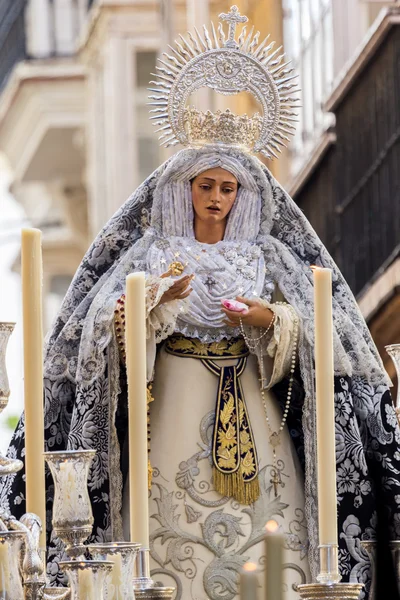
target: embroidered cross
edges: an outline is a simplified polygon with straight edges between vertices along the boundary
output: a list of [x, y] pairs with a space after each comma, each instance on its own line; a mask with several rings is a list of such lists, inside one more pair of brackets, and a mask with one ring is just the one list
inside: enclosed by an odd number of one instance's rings
[[229, 13], [221, 13], [219, 16], [220, 19], [229, 23], [229, 38], [225, 45], [228, 46], [233, 46], [231, 45], [237, 46], [235, 40], [236, 28], [239, 23], [246, 23], [249, 19], [245, 16], [240, 15], [239, 8], [235, 5], [230, 8]]
[[203, 270], [203, 269], [196, 272], [201, 276], [202, 276], [202, 280], [209, 290], [210, 292], [212, 289], [218, 282], [213, 275], [214, 272], [217, 273], [221, 272], [222, 274], [225, 270], [221, 268], [216, 268], [212, 273], [208, 270]]
[[212, 287], [214, 287], [217, 283], [217, 282], [214, 277], [213, 278], [210, 274], [204, 282], [205, 284], [211, 292]]

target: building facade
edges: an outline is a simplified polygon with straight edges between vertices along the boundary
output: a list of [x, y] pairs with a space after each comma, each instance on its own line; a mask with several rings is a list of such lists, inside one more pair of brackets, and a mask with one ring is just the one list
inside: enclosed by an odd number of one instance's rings
[[[136, 187], [169, 153], [160, 149], [148, 117], [147, 86], [160, 52], [179, 34], [214, 20], [231, 5], [225, 0], [3, 0], [0, 12], [0, 146], [13, 174], [12, 192], [24, 208], [31, 223], [44, 230], [44, 258], [47, 325], [54, 313], [90, 241]], [[281, 44], [299, 74], [301, 93], [299, 124], [294, 140], [281, 159], [268, 166], [301, 206], [339, 265], [355, 293], [391, 375], [394, 371], [383, 346], [400, 340], [400, 324], [393, 318], [399, 307], [400, 268], [398, 247], [400, 236], [398, 165], [399, 76], [397, 72], [399, 2], [360, 0], [237, 0], [236, 5], [260, 30]], [[224, 99], [224, 106], [208, 92], [200, 92], [202, 108], [229, 108], [244, 113], [256, 109], [252, 99], [244, 94]]]
[[[390, 375], [395, 380], [394, 365], [385, 350], [386, 345], [400, 342], [400, 192], [398, 168], [400, 157], [400, 77], [398, 66], [400, 47], [400, 2], [371, 2], [367, 0], [287, 0], [284, 18], [285, 39], [295, 27], [298, 33], [292, 52], [300, 71], [304, 88], [299, 132], [290, 153], [288, 189], [315, 228], [339, 266], [356, 297]], [[308, 3], [309, 10], [302, 13]]]
[[[44, 283], [46, 326], [50, 323], [77, 267], [91, 240], [131, 193], [170, 153], [160, 148], [148, 116], [148, 84], [158, 56], [178, 34], [218, 18], [218, 14], [230, 8], [225, 0], [3, 0], [0, 10], [0, 147], [12, 172], [12, 192], [23, 207], [30, 222], [43, 230]], [[271, 29], [278, 41], [282, 41], [281, 0], [244, 0], [238, 3], [240, 9], [259, 24], [262, 35]], [[227, 106], [245, 112], [252, 109], [249, 98], [228, 99]], [[211, 94], [201, 97], [202, 107], [226, 108], [214, 103]]]

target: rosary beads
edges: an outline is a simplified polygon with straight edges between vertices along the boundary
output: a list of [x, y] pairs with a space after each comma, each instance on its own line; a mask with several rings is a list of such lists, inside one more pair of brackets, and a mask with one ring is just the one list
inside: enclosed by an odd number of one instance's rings
[[[283, 305], [289, 309], [292, 313], [294, 326], [293, 331], [293, 345], [290, 363], [289, 383], [285, 405], [280, 425], [277, 431], [273, 431], [269, 417], [264, 388], [265, 383], [264, 370], [264, 363], [263, 356], [259, 352], [259, 359], [261, 379], [261, 394], [266, 420], [270, 435], [269, 439], [273, 452], [273, 466], [270, 483], [273, 483], [275, 497], [277, 497], [277, 491], [278, 485], [282, 485], [282, 482], [277, 464], [276, 448], [280, 443], [280, 436], [285, 426], [291, 402], [294, 374], [296, 363], [297, 351], [299, 332], [299, 319], [292, 306], [283, 302], [276, 302], [275, 305]], [[248, 347], [252, 352], [256, 353], [261, 344], [261, 340], [265, 338], [271, 329], [276, 319], [275, 312], [268, 327], [258, 338], [249, 338], [246, 334], [243, 326], [242, 319], [240, 319], [240, 326], [243, 337]]]

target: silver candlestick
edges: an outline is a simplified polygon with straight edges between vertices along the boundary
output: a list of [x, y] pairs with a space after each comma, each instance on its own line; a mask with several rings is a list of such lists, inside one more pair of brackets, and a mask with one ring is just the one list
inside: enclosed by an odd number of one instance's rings
[[140, 548], [138, 551], [135, 564], [135, 568], [133, 582], [135, 591], [143, 590], [154, 587], [154, 582], [150, 576], [150, 552], [148, 548]]
[[135, 565], [135, 575], [133, 581], [134, 592], [136, 600], [170, 600], [175, 590], [175, 587], [166, 587], [156, 586], [150, 576], [150, 550], [147, 548], [141, 548], [138, 552]]
[[391, 358], [394, 364], [396, 370], [397, 378], [397, 397], [394, 402], [395, 411], [400, 424], [400, 344], [394, 344], [385, 346], [387, 352]]
[[318, 583], [304, 584], [296, 586], [302, 600], [358, 600], [363, 587], [363, 584], [353, 583], [340, 583], [341, 576], [338, 571], [338, 545], [330, 544], [320, 546], [320, 573], [317, 577]]
[[43, 600], [69, 600], [70, 598], [70, 589], [68, 588], [61, 588], [47, 587], [44, 589], [43, 596]]
[[89, 469], [95, 454], [95, 450], [80, 450], [76, 451], [46, 452], [44, 455], [53, 477], [55, 487], [52, 523], [55, 534], [66, 544], [66, 553], [71, 558], [82, 558], [87, 548], [82, 544], [91, 534], [94, 520], [87, 485]]
[[106, 578], [105, 585], [105, 598], [120, 598], [124, 600], [135, 600], [135, 596], [132, 583], [133, 582], [136, 557], [140, 547], [140, 543], [120, 542], [113, 542], [109, 543], [89, 544], [88, 547], [89, 552], [94, 560], [100, 560], [114, 562], [114, 568], [111, 577]]
[[[0, 322], [0, 413], [5, 409], [8, 403], [10, 392], [9, 384], [6, 367], [6, 352], [9, 338], [15, 327], [15, 323], [7, 322]], [[0, 452], [0, 476], [3, 476], [15, 473], [23, 468], [23, 463], [19, 460], [6, 458]]]
[[17, 533], [23, 537], [23, 543], [14, 549], [18, 556], [16, 557], [19, 565], [19, 572], [22, 577], [23, 584], [24, 600], [48, 600], [48, 595], [53, 599], [63, 600], [68, 597], [69, 590], [64, 588], [49, 588], [45, 573], [46, 567], [46, 550], [39, 547], [42, 528], [40, 518], [36, 515], [31, 513], [27, 513], [18, 521], [10, 515], [3, 521], [2, 525], [7, 526], [9, 531]]
[[19, 570], [19, 561], [22, 546], [25, 540], [25, 533], [14, 531], [0, 531], [0, 600], [21, 600], [23, 596], [22, 582]]
[[369, 592], [369, 596], [370, 600], [375, 600], [376, 594], [376, 545], [377, 547], [376, 541], [372, 540], [362, 540], [361, 545], [366, 551], [368, 555], [370, 560], [371, 570], [371, 583]]
[[113, 566], [113, 562], [105, 561], [71, 560], [73, 561], [64, 561], [59, 563], [60, 568], [66, 572], [70, 585], [70, 600], [104, 600], [104, 587], [106, 576], [111, 573]]
[[392, 554], [397, 584], [397, 588], [400, 595], [400, 540], [395, 540], [388, 543], [391, 550]]

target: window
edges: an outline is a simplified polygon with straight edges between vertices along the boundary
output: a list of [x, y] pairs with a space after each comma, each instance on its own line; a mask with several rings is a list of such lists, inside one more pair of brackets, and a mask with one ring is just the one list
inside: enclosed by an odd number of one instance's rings
[[136, 126], [138, 150], [138, 178], [141, 183], [144, 180], [157, 168], [160, 163], [160, 148], [158, 138], [159, 134], [155, 134], [155, 129], [149, 119], [150, 116], [148, 102], [148, 93], [149, 81], [153, 78], [150, 73], [155, 73], [157, 55], [156, 51], [138, 51], [136, 54], [136, 91], [135, 95], [136, 113]]
[[332, 88], [333, 80], [333, 29], [331, 0], [284, 0], [284, 32], [285, 52], [293, 62], [293, 67], [299, 75], [299, 83], [301, 90], [301, 107], [298, 112], [300, 122], [291, 148], [294, 159], [294, 170], [298, 169], [303, 163], [322, 131], [326, 128], [327, 120], [322, 109], [322, 105]]

